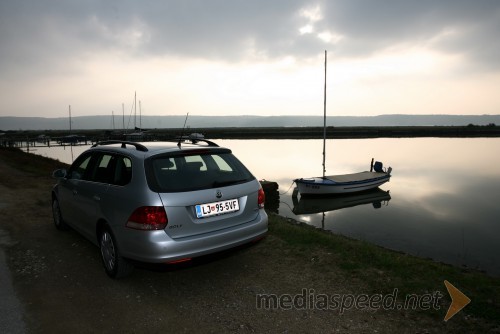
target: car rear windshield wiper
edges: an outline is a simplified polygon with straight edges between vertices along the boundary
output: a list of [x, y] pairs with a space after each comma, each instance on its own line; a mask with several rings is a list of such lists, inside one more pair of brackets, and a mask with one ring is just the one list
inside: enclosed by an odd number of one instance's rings
[[239, 180], [221, 181], [214, 181], [212, 185], [214, 187], [219, 187], [231, 185], [242, 183], [248, 181], [248, 179], [239, 179]]

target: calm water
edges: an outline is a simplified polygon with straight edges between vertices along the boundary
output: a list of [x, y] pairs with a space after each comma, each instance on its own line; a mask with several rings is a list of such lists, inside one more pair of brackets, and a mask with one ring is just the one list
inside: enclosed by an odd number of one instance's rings
[[[319, 176], [322, 172], [322, 140], [218, 140], [219, 144], [230, 148], [257, 178], [278, 182], [281, 194], [279, 205], [275, 209], [282, 215], [353, 238], [360, 239], [385, 247], [451, 264], [484, 270], [495, 276], [500, 276], [500, 203], [500, 138], [463, 138], [411, 138], [407, 139], [373, 139], [327, 140], [327, 174], [351, 173], [368, 169], [372, 157], [393, 168], [391, 181], [381, 187], [386, 193], [380, 191], [359, 196], [307, 201], [301, 197], [294, 202], [290, 187], [294, 178], [301, 177]], [[71, 163], [71, 148], [37, 149], [35, 153], [56, 158]], [[75, 159], [84, 148], [76, 146], [72, 151]]]

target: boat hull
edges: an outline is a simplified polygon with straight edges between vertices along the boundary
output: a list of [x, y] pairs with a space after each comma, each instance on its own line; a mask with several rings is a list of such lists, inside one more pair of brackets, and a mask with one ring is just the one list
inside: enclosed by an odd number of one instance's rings
[[[351, 193], [364, 191], [376, 188], [390, 180], [390, 174], [384, 173], [377, 173], [365, 172], [361, 173], [348, 175], [341, 175], [322, 178], [324, 177], [303, 178], [294, 180], [298, 188], [299, 193], [303, 196], [306, 195], [325, 195]], [[342, 179], [346, 179], [346, 181], [335, 181], [335, 178]], [[352, 175], [357, 177], [351, 177], [350, 181], [348, 176]]]

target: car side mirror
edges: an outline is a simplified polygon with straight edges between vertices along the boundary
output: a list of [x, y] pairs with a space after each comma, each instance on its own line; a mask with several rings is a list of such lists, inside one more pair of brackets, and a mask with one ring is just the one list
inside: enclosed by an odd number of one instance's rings
[[57, 169], [52, 173], [52, 177], [58, 179], [65, 178], [67, 174], [67, 170], [65, 169]]

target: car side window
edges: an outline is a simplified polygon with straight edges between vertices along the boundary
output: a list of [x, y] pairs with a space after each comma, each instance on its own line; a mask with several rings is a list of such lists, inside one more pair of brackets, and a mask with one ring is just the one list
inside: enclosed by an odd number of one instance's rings
[[69, 179], [80, 180], [84, 180], [88, 178], [90, 162], [92, 157], [91, 155], [87, 155], [89, 156], [84, 156], [76, 161], [75, 162], [70, 169], [68, 176]]
[[131, 161], [128, 157], [122, 156], [117, 156], [115, 171], [113, 182], [114, 185], [118, 185], [122, 186], [127, 184], [131, 181], [132, 173], [132, 165]]
[[92, 181], [96, 182], [123, 186], [129, 183], [131, 179], [132, 172], [131, 170], [132, 166], [131, 161], [128, 157], [123, 156], [104, 153], [99, 158], [97, 162]]
[[115, 159], [112, 155], [108, 154], [102, 154], [98, 159], [92, 180], [93, 181], [101, 183], [112, 183], [114, 175], [115, 163]]

